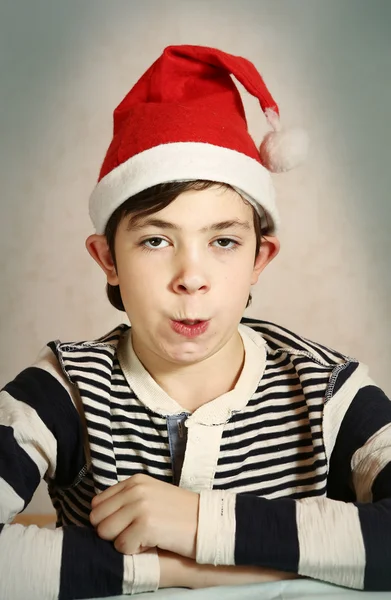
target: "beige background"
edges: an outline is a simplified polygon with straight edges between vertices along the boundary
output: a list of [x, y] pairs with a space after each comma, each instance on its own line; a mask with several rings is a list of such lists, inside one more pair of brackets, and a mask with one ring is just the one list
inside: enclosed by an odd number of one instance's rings
[[[190, 43], [212, 45], [254, 61], [280, 106], [283, 124], [306, 126], [313, 144], [307, 163], [295, 172], [275, 177], [282, 220], [282, 253], [263, 276], [255, 291], [250, 314], [277, 322], [311, 338], [355, 356], [370, 365], [373, 378], [391, 395], [390, 367], [391, 361], [390, 323], [391, 279], [389, 264], [391, 252], [390, 154], [391, 58], [391, 3], [386, 0], [138, 0], [66, 0], [9, 0], [0, 4], [0, 164], [1, 186], [0, 251], [0, 386], [30, 364], [47, 340], [94, 338], [124, 319], [109, 305], [104, 294], [104, 279], [84, 248], [84, 240], [92, 230], [86, 206], [111, 134], [112, 111], [136, 80], [168, 44]], [[254, 98], [245, 98], [251, 130], [258, 142], [267, 130], [264, 118]], [[28, 510], [41, 513], [51, 509], [42, 485]]]

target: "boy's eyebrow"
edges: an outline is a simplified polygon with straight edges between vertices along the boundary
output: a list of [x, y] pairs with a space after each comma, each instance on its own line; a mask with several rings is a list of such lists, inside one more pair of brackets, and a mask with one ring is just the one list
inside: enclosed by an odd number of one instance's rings
[[[148, 218], [141, 220], [143, 218], [133, 218], [128, 221], [127, 230], [138, 231], [147, 227], [155, 227], [161, 229], [169, 229], [179, 231], [182, 229], [177, 225], [161, 219], [153, 218]], [[248, 231], [252, 230], [249, 221], [242, 221], [238, 219], [233, 219], [214, 223], [204, 227], [199, 230], [202, 234], [209, 231], [220, 231], [235, 227], [238, 227]]]

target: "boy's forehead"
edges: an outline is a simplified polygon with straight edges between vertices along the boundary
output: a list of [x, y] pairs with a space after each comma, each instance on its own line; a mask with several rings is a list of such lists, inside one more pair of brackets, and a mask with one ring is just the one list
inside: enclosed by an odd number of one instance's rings
[[180, 224], [195, 225], [204, 230], [211, 225], [217, 222], [232, 222], [236, 221], [239, 226], [249, 229], [252, 223], [252, 206], [241, 197], [239, 193], [230, 188], [218, 187], [217, 185], [203, 190], [188, 190], [180, 194], [165, 207], [147, 214], [139, 213], [129, 215], [128, 222], [129, 228], [139, 228], [149, 224], [158, 224], [158, 221], [167, 221]]

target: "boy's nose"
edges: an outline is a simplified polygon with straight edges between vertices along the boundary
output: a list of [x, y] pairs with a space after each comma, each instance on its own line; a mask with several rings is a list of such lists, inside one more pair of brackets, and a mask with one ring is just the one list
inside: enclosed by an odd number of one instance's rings
[[206, 275], [205, 271], [200, 264], [193, 264], [182, 265], [182, 267], [178, 270], [173, 279], [172, 286], [175, 293], [182, 294], [184, 293], [191, 294], [198, 292], [206, 293], [210, 287], [210, 282]]
[[192, 294], [199, 291], [204, 293], [208, 291], [209, 287], [201, 278], [197, 277], [188, 277], [186, 278], [177, 279], [174, 284], [174, 289], [176, 293], [185, 293]]

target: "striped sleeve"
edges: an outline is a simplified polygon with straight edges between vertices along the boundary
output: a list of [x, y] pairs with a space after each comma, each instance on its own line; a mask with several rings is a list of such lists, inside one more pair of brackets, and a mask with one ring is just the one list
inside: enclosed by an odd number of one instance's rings
[[157, 589], [159, 580], [159, 558], [153, 551], [136, 557], [122, 555], [116, 551], [112, 543], [99, 538], [94, 529], [72, 526], [50, 530], [11, 524], [15, 515], [23, 510], [30, 501], [41, 479], [55, 480], [58, 485], [68, 485], [73, 481], [84, 462], [83, 433], [75, 392], [65, 378], [52, 351], [48, 347], [34, 366], [26, 369], [0, 391], [0, 579], [1, 597], [18, 600], [65, 600], [111, 596]]
[[[330, 455], [327, 497], [313, 497], [297, 500], [291, 498], [267, 499], [248, 494], [233, 495], [226, 491], [201, 492], [197, 546], [197, 562], [215, 564], [257, 565], [298, 574], [349, 588], [374, 591], [391, 591], [391, 402], [382, 391], [367, 379], [350, 401], [343, 413]], [[341, 372], [335, 397], [329, 400], [327, 419], [334, 420], [340, 415], [344, 388], [349, 386], [350, 372]]]

